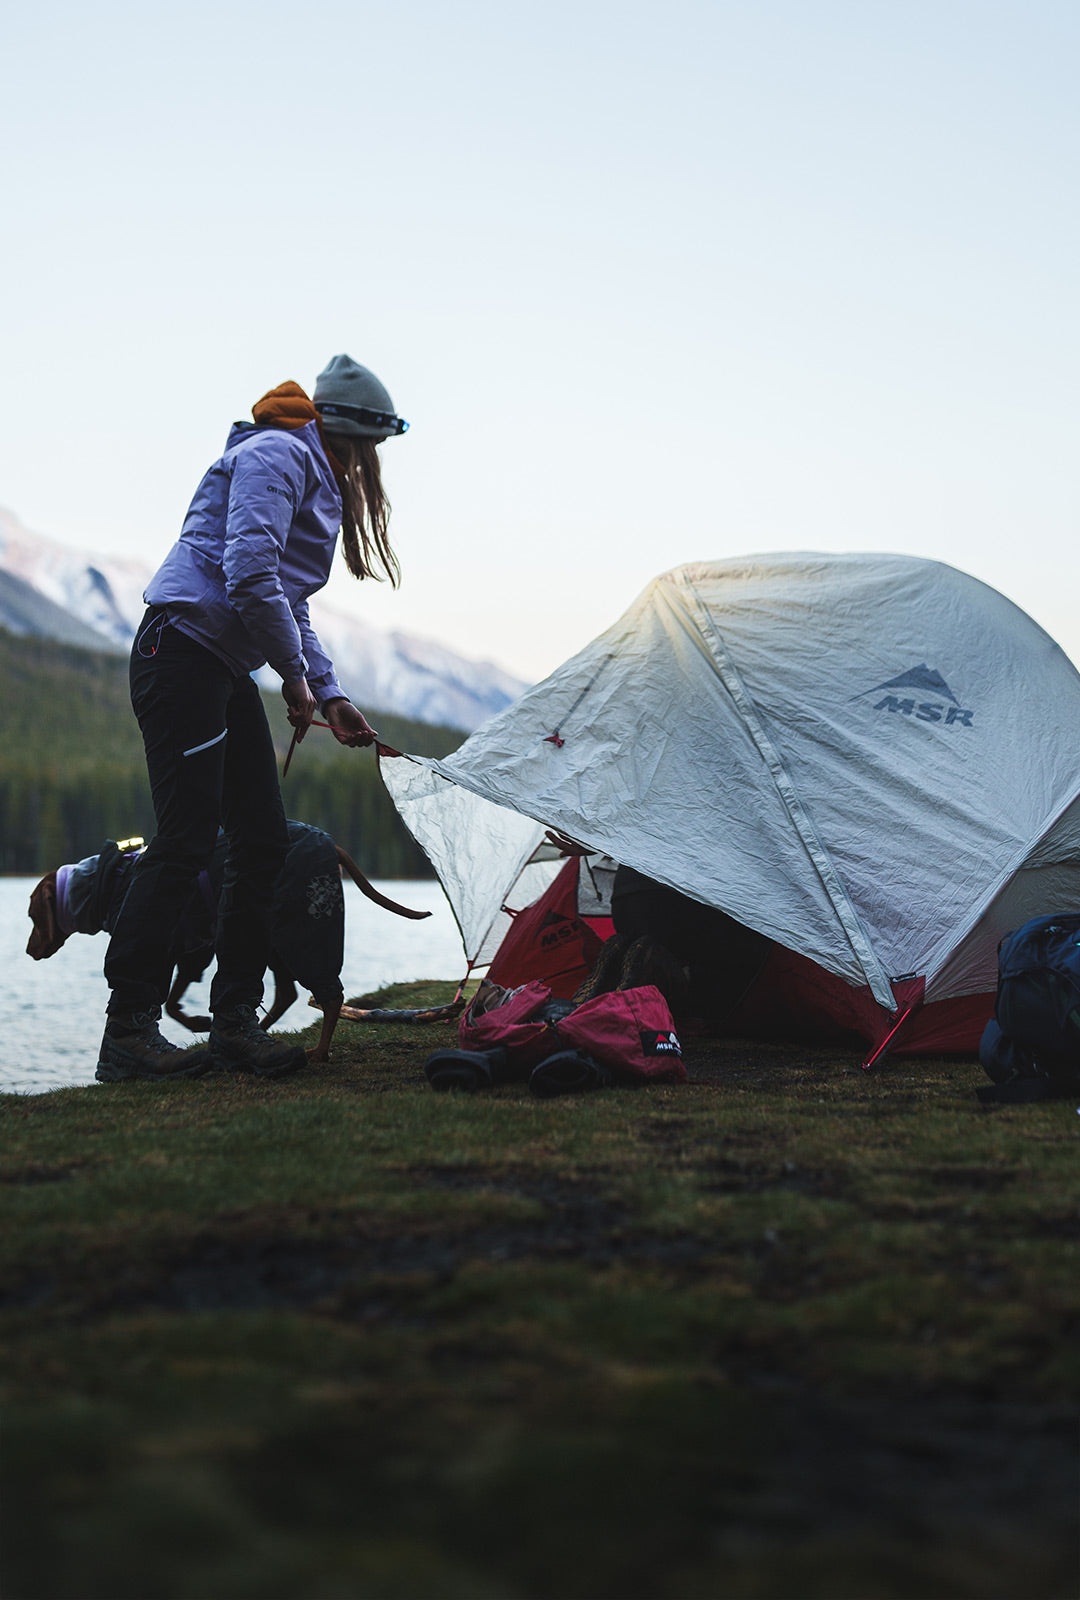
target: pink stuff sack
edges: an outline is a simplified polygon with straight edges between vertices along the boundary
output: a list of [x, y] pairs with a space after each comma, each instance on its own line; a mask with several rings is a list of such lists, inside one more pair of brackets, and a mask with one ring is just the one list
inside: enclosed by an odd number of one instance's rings
[[552, 997], [546, 985], [533, 981], [498, 998], [494, 985], [483, 986], [460, 1020], [459, 1039], [462, 1050], [477, 1051], [505, 1048], [510, 1066], [525, 1077], [539, 1063], [560, 1050], [579, 1050], [628, 1081], [681, 1083], [687, 1081], [680, 1045], [669, 1007], [657, 987], [645, 986], [596, 996], [553, 1021], [542, 1016]]
[[524, 1076], [542, 1059], [561, 1048], [558, 1036], [540, 1014], [551, 998], [549, 987], [537, 980], [513, 990], [500, 990], [488, 980], [484, 981], [459, 1022], [459, 1043], [463, 1050], [476, 1052], [503, 1047], [512, 1066]]

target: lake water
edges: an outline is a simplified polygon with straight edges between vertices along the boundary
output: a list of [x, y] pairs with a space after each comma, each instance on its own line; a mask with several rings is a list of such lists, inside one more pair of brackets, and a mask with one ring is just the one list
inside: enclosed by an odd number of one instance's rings
[[[26, 911], [36, 878], [1, 878], [0, 883], [0, 974], [7, 974], [0, 982], [0, 1091], [37, 1093], [65, 1086], [93, 1083], [108, 991], [101, 973], [108, 937], [75, 935], [49, 960], [35, 962], [24, 951], [32, 927]], [[458, 980], [466, 968], [460, 936], [442, 889], [435, 880], [379, 882], [380, 891], [408, 907], [433, 913], [422, 923], [403, 919], [374, 906], [353, 884], [345, 882], [346, 932], [342, 981], [347, 998], [370, 992], [390, 983], [434, 978]], [[318, 1019], [302, 990], [296, 1003], [277, 1025], [282, 1031], [300, 1030]], [[209, 981], [190, 987], [183, 1003], [188, 1012], [207, 1011]], [[177, 1044], [188, 1044], [199, 1038], [165, 1017], [161, 1030]]]

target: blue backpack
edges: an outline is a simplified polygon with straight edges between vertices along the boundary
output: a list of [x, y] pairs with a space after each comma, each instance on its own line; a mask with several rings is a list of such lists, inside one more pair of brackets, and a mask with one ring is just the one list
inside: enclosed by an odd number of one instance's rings
[[1070, 1097], [1080, 1093], [1080, 913], [1035, 918], [1004, 937], [998, 947], [999, 974], [995, 1008], [980, 1041], [980, 1061], [993, 1083], [976, 1091], [984, 1103], [1008, 1103]]

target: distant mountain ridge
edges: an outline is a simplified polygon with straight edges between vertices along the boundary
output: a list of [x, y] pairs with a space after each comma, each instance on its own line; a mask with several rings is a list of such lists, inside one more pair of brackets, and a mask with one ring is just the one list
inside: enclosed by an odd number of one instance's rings
[[0, 569], [0, 627], [17, 636], [47, 637], [63, 643], [97, 650], [118, 648], [67, 610], [56, 604], [28, 582], [13, 573]]
[[[516, 699], [528, 685], [492, 662], [466, 659], [433, 639], [377, 629], [315, 599], [311, 604], [312, 621], [336, 666], [340, 680], [362, 708], [471, 731]], [[27, 530], [11, 512], [0, 508], [0, 625], [13, 634], [56, 639], [64, 643], [126, 653], [144, 609], [142, 594], [153, 569], [133, 559], [104, 557], [71, 548]], [[267, 670], [265, 683], [277, 685], [277, 677]]]

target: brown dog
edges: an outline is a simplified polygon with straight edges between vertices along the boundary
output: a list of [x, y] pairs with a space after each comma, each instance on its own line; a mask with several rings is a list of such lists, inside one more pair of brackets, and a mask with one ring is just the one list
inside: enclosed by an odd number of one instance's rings
[[58, 872], [54, 871], [45, 876], [35, 887], [31, 894], [28, 913], [34, 926], [25, 951], [36, 960], [47, 959], [56, 953], [66, 941], [68, 935], [60, 931], [57, 918], [56, 884]]
[[[346, 872], [369, 900], [398, 915], [419, 921], [431, 914], [403, 907], [374, 888], [349, 855], [320, 829], [289, 821], [289, 851], [275, 891], [270, 968], [275, 984], [274, 999], [260, 1025], [269, 1029], [297, 999], [297, 981], [311, 991], [312, 1001], [324, 1011], [319, 1043], [307, 1054], [312, 1061], [326, 1061], [344, 998], [340, 980], [344, 935], [344, 901], [341, 878]], [[46, 873], [32, 892], [28, 911], [33, 926], [26, 952], [35, 960], [48, 959], [61, 949], [71, 932], [111, 931], [126, 892], [127, 876], [141, 853], [142, 840], [128, 840], [119, 845], [109, 841], [100, 855], [70, 868]], [[221, 876], [210, 866], [209, 881], [193, 897], [177, 934], [174, 977], [164, 1006], [167, 1014], [193, 1032], [209, 1031], [211, 1018], [186, 1014], [180, 1003], [190, 983], [199, 979], [213, 955], [215, 896], [211, 884]], [[58, 902], [58, 871], [67, 873], [66, 884], [76, 875], [79, 893], [67, 895], [66, 916]], [[224, 841], [219, 841], [218, 857], [224, 857]]]

